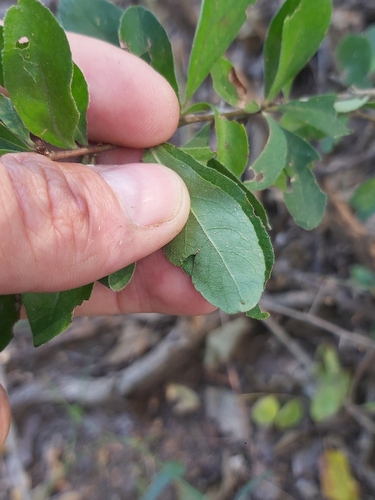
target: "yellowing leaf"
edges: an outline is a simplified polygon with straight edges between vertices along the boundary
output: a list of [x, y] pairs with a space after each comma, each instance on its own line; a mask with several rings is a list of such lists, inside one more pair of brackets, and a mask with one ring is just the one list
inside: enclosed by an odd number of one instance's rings
[[320, 458], [319, 468], [321, 491], [325, 500], [360, 500], [359, 485], [351, 473], [346, 455], [341, 450], [326, 450]]

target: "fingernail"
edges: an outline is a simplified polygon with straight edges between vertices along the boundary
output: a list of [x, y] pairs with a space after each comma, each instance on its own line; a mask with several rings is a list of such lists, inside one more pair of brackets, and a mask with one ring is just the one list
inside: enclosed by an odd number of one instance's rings
[[148, 226], [160, 224], [173, 219], [177, 214], [182, 204], [183, 195], [183, 182], [177, 174], [171, 170], [159, 164], [126, 164], [128, 165], [106, 167], [96, 166], [95, 170], [101, 175], [117, 194], [129, 217], [135, 225]]

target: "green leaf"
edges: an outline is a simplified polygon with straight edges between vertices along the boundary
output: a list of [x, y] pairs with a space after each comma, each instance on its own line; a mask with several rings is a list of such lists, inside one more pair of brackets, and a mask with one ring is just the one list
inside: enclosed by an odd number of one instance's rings
[[350, 278], [354, 283], [355, 285], [359, 286], [364, 289], [370, 290], [371, 291], [375, 291], [375, 274], [372, 270], [365, 266], [359, 264], [355, 264], [350, 267]]
[[370, 71], [371, 73], [375, 71], [375, 25], [373, 24], [365, 31], [364, 35], [367, 39], [370, 45], [371, 49], [371, 58]]
[[349, 113], [357, 110], [364, 106], [369, 101], [369, 96], [358, 97], [354, 96], [349, 98], [340, 99], [336, 101], [334, 107], [337, 113]]
[[285, 203], [289, 211], [297, 223], [303, 228], [309, 230], [317, 226], [320, 222], [324, 214], [326, 203], [326, 195], [321, 191], [311, 170], [309, 167], [312, 162], [319, 159], [319, 155], [311, 146], [296, 135], [285, 130], [284, 132], [287, 139], [288, 149], [288, 169], [291, 173], [290, 184], [290, 190], [283, 193]]
[[278, 123], [269, 116], [265, 115], [269, 129], [269, 136], [265, 147], [259, 158], [250, 166], [255, 175], [254, 179], [244, 183], [247, 188], [253, 191], [256, 190], [263, 190], [275, 183], [286, 164], [287, 158], [287, 140], [283, 130], [278, 124]]
[[0, 25], [0, 86], [4, 87], [4, 77], [3, 70], [2, 53], [4, 46], [4, 29], [2, 25]]
[[84, 145], [88, 145], [87, 132], [87, 124], [86, 115], [89, 103], [89, 95], [88, 86], [83, 74], [79, 67], [74, 63], [73, 70], [73, 77], [71, 87], [72, 94], [75, 101], [76, 106], [80, 114], [79, 122], [75, 134], [75, 139], [79, 144]]
[[22, 152], [28, 152], [33, 150], [16, 135], [1, 123], [0, 124], [0, 156], [7, 153]]
[[280, 404], [277, 398], [273, 395], [269, 395], [260, 398], [254, 405], [252, 409], [252, 418], [257, 425], [267, 426], [273, 424], [274, 420], [280, 409]]
[[168, 485], [170, 483], [176, 479], [181, 477], [185, 472], [185, 467], [178, 462], [167, 462], [163, 467], [161, 471], [155, 476], [149, 488], [146, 493], [142, 496], [141, 500], [156, 500], [160, 498], [160, 495]]
[[118, 292], [125, 288], [130, 281], [134, 274], [136, 265], [137, 264], [133, 263], [120, 270], [113, 273], [99, 280], [99, 282], [106, 286], [112, 290]]
[[375, 178], [372, 178], [367, 181], [363, 182], [356, 190], [350, 200], [350, 203], [357, 213], [359, 219], [364, 222], [368, 219], [375, 214]]
[[7, 11], [4, 23], [4, 42], [3, 61], [5, 82], [7, 90], [17, 112], [29, 130], [35, 135], [56, 146], [64, 148], [75, 148], [74, 136], [79, 119], [79, 115], [71, 91], [71, 82], [73, 71], [70, 48], [64, 32], [50, 11], [36, 0], [19, 0], [18, 4]]
[[287, 402], [280, 410], [277, 414], [274, 422], [275, 426], [281, 429], [285, 429], [293, 427], [299, 424], [303, 416], [303, 407], [299, 399], [295, 398]]
[[310, 413], [312, 418], [315, 422], [321, 422], [335, 415], [342, 407], [347, 396], [350, 384], [350, 377], [346, 372], [342, 371], [338, 374], [325, 374], [319, 377], [316, 391], [311, 401]]
[[211, 70], [211, 75], [215, 92], [225, 101], [235, 108], [243, 107], [244, 90], [240, 91], [238, 85], [237, 87], [232, 83], [231, 78], [234, 72], [234, 68], [232, 64], [228, 59], [221, 57], [213, 66]]
[[27, 129], [19, 116], [16, 111], [11, 100], [0, 93], [0, 119], [8, 129], [20, 139], [26, 143], [33, 145], [33, 143], [30, 139], [30, 135]]
[[191, 148], [208, 147], [209, 145], [210, 138], [211, 132], [211, 126], [208, 122], [208, 124], [204, 125], [194, 137], [188, 142], [182, 147], [184, 148]]
[[93, 288], [93, 283], [85, 286], [67, 291], [52, 293], [28, 293], [22, 294], [22, 299], [30, 325], [32, 331], [34, 343], [36, 347], [45, 343], [57, 335], [64, 331], [71, 325], [74, 309], [84, 301], [89, 299]]
[[216, 156], [216, 153], [212, 151], [209, 147], [183, 147], [181, 149], [201, 163], [205, 163]]
[[354, 84], [362, 86], [365, 82], [366, 77], [369, 72], [371, 67], [372, 53], [370, 43], [366, 37], [361, 35], [354, 34], [352, 35], [348, 35], [340, 41], [336, 51], [336, 56], [340, 70], [344, 73], [344, 77], [343, 77], [345, 84], [349, 86]]
[[211, 70], [211, 75], [215, 92], [225, 101], [233, 107], [243, 109], [249, 113], [256, 113], [260, 109], [258, 104], [254, 101], [250, 103], [246, 102], [246, 88], [240, 81], [231, 62], [222, 56], [214, 65]]
[[246, 8], [255, 2], [255, 0], [202, 0], [200, 15], [193, 43], [189, 64], [187, 85], [186, 92], [186, 101], [190, 100], [193, 95], [204, 80], [209, 74], [214, 64], [224, 53], [230, 44], [236, 37], [240, 28], [246, 19]]
[[123, 10], [111, 3], [105, 0], [60, 0], [58, 10], [58, 17], [62, 24], [65, 30], [86, 35], [95, 38], [103, 40], [113, 44], [119, 46], [118, 30]]
[[264, 287], [266, 268], [265, 258], [254, 226], [237, 201], [220, 187], [231, 182], [231, 188], [241, 196], [243, 192], [229, 179], [215, 170], [204, 166], [182, 151], [168, 144], [146, 151], [144, 161], [161, 163], [176, 171], [182, 178], [189, 189], [191, 200], [191, 212], [187, 223], [181, 233], [170, 243], [165, 248], [166, 255], [172, 263], [183, 268], [186, 273], [191, 276], [195, 288], [210, 302], [229, 314], [252, 309], [258, 302]]
[[259, 304], [252, 309], [246, 313], [246, 316], [258, 320], [263, 320], [270, 316], [271, 315], [267, 312], [265, 312], [261, 311]]
[[[269, 236], [264, 227], [268, 227], [268, 220], [263, 206], [255, 196], [229, 171], [221, 163], [214, 159], [208, 162], [207, 167], [212, 168], [225, 177], [221, 177], [222, 188], [240, 204], [244, 212], [252, 223], [257, 234], [259, 243], [264, 255], [266, 268], [265, 277], [265, 283], [269, 279], [274, 261], [274, 256], [272, 244]], [[207, 180], [212, 181], [210, 174], [206, 169], [201, 172]]]
[[281, 90], [285, 86], [298, 74], [317, 51], [328, 29], [332, 11], [332, 0], [286, 0], [270, 24], [266, 39], [264, 50], [265, 95], [268, 100], [272, 100]]
[[236, 121], [230, 121], [216, 113], [215, 122], [215, 126], [217, 137], [217, 142], [218, 152], [217, 158], [223, 165], [235, 175], [240, 178], [247, 165], [249, 152], [248, 136], [244, 126]]
[[350, 134], [350, 131], [337, 116], [335, 108], [335, 103], [337, 96], [333, 95], [319, 95], [304, 101], [292, 101], [277, 107], [278, 110], [286, 113], [291, 120], [295, 120], [301, 124], [309, 126], [321, 132], [326, 136], [335, 138]]
[[21, 301], [19, 300], [19, 296], [15, 295], [2, 295], [0, 298], [0, 321], [1, 325], [0, 336], [0, 352], [9, 344], [13, 337], [13, 328], [15, 324], [20, 318]]
[[232, 192], [230, 188], [230, 183], [225, 188], [232, 196], [236, 198], [243, 208], [245, 212], [247, 211], [246, 207], [248, 202], [252, 208], [251, 214], [255, 214], [261, 221], [264, 227], [270, 228], [268, 221], [267, 215], [263, 206], [255, 196], [254, 194], [250, 192], [244, 184], [231, 172], [223, 165], [215, 159], [213, 159], [208, 162], [207, 166], [214, 169], [222, 174], [233, 182], [241, 189], [244, 202], [242, 200], [237, 194], [238, 190]]
[[132, 53], [138, 56], [148, 63], [158, 72], [166, 78], [178, 96], [179, 92], [178, 85], [175, 73], [172, 47], [166, 31], [153, 14], [148, 10], [139, 6], [134, 6], [127, 9], [123, 15], [121, 20], [119, 32], [121, 43]]

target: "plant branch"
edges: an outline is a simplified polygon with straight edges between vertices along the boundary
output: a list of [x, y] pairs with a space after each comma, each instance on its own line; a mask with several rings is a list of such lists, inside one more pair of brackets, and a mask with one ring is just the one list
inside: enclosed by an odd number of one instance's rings
[[[189, 124], [203, 122], [213, 122], [215, 119], [215, 115], [210, 112], [208, 113], [194, 114], [190, 114], [181, 116], [178, 127], [181, 127]], [[249, 113], [242, 109], [237, 109], [221, 113], [220, 112], [220, 116], [229, 119], [243, 119], [258, 113]]]
[[46, 150], [43, 154], [52, 160], [57, 161], [89, 155], [96, 155], [101, 153], [107, 151], [114, 149], [118, 146], [115, 145], [107, 144], [93, 144], [95, 145], [90, 145], [86, 147], [79, 148], [72, 150], [47, 151]]
[[331, 333], [340, 339], [348, 341], [352, 343], [374, 349], [375, 347], [375, 342], [371, 339], [359, 333], [349, 331], [338, 326], [310, 313], [301, 312], [276, 303], [268, 296], [264, 295], [260, 302], [261, 307], [266, 310], [269, 310], [300, 321], [311, 324], [326, 331]]

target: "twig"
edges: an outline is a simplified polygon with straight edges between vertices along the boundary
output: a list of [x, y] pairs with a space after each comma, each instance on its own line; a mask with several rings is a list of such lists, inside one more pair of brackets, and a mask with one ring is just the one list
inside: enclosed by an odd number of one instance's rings
[[305, 351], [299, 346], [297, 342], [292, 339], [288, 334], [285, 329], [270, 317], [267, 318], [262, 321], [267, 327], [277, 338], [291, 353], [299, 362], [302, 365], [310, 372], [312, 369], [313, 362]]
[[103, 152], [114, 149], [119, 146], [108, 144], [95, 144], [90, 146], [69, 150], [49, 151], [45, 151], [43, 154], [49, 158], [54, 161], [58, 161], [67, 159], [89, 155], [96, 155]]
[[298, 320], [303, 322], [312, 324], [326, 331], [331, 333], [340, 339], [342, 339], [373, 349], [375, 348], [375, 342], [369, 338], [359, 333], [349, 331], [342, 328], [312, 314], [298, 311], [282, 305], [278, 304], [268, 297], [269, 296], [261, 298], [260, 304], [262, 309], [269, 310]]
[[[179, 123], [179, 127], [194, 123], [205, 122], [212, 122], [215, 120], [215, 116], [212, 112], [206, 113], [190, 114], [181, 116]], [[229, 119], [244, 119], [257, 113], [249, 113], [242, 109], [238, 109], [234, 110], [220, 113], [220, 116]]]
[[358, 406], [353, 404], [349, 401], [345, 404], [345, 408], [348, 413], [352, 416], [352, 418], [356, 420], [358, 424], [365, 428], [368, 432], [374, 435], [375, 435], [375, 424], [372, 419], [365, 414]]

